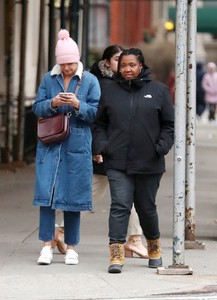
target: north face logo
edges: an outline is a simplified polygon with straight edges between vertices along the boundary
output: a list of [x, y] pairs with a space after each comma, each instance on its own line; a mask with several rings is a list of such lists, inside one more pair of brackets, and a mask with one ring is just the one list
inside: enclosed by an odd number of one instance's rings
[[143, 98], [152, 98], [152, 95], [148, 94], [143, 96], [145, 97]]

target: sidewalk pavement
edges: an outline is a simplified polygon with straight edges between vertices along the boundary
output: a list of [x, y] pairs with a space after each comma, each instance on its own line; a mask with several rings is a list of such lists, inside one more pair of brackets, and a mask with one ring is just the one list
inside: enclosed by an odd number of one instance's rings
[[[69, 266], [64, 264], [64, 256], [55, 250], [53, 263], [49, 266], [39, 266], [36, 262], [42, 245], [38, 238], [38, 208], [32, 207], [35, 165], [31, 164], [13, 171], [4, 169], [0, 169], [0, 300], [15, 300], [94, 299], [188, 299], [217, 299], [217, 249], [216, 232], [217, 226], [214, 222], [214, 218], [217, 218], [216, 187], [217, 170], [216, 166], [217, 140], [217, 123], [207, 123], [201, 122], [197, 124], [196, 143], [196, 239], [205, 244], [205, 249], [185, 250], [185, 263], [193, 270], [193, 275], [159, 275], [155, 269], [148, 268], [148, 260], [139, 258], [127, 258], [122, 274], [110, 274], [106, 272], [109, 263], [108, 236], [109, 191], [104, 197], [103, 201], [95, 200], [93, 213], [88, 212], [82, 213], [81, 228], [81, 241], [77, 249], [79, 255], [80, 263], [76, 266]], [[167, 157], [167, 171], [164, 175], [157, 198], [161, 232], [163, 265], [167, 267], [172, 264], [173, 222], [173, 150]], [[57, 223], [61, 218], [61, 212], [57, 211]]]

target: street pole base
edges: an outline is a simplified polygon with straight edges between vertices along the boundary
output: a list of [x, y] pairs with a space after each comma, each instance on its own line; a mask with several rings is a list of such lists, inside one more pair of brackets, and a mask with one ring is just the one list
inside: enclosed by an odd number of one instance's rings
[[205, 250], [205, 244], [203, 242], [195, 241], [185, 241], [185, 249], [196, 249]]
[[175, 266], [171, 265], [166, 268], [167, 267], [158, 267], [157, 270], [157, 274], [162, 275], [193, 275], [193, 271], [189, 266], [183, 265], [179, 265]]

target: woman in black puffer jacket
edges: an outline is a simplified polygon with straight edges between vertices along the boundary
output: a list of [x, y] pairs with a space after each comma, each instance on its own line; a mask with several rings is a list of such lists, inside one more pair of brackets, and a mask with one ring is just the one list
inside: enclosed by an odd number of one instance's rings
[[112, 201], [110, 209], [109, 226], [110, 250], [111, 257], [109, 269], [109, 273], [120, 273], [124, 262], [123, 250], [127, 232], [127, 226], [132, 205], [134, 204], [139, 217], [140, 223], [148, 245], [149, 267], [154, 268], [161, 266], [162, 262], [160, 247], [160, 236], [155, 199], [163, 172], [165, 172], [165, 156], [172, 147], [174, 139], [174, 111], [168, 87], [161, 83], [151, 79], [149, 69], [145, 64], [143, 55], [140, 49], [131, 48], [122, 52], [119, 58], [118, 69], [114, 81], [102, 91], [101, 97], [95, 123], [93, 127], [93, 152], [97, 161], [98, 155], [102, 155], [104, 159], [104, 165], [109, 181]]
[[[104, 51], [101, 60], [93, 65], [90, 71], [92, 73], [98, 78], [101, 88], [101, 92], [109, 88], [109, 86], [113, 83], [114, 79], [114, 75], [117, 71], [118, 61], [120, 55], [123, 49], [120, 45], [109, 45]], [[143, 258], [148, 258], [147, 251], [142, 242], [142, 230], [139, 221], [138, 216], [133, 205], [131, 212], [128, 228], [128, 240], [125, 246], [125, 256], [129, 257], [133, 257], [133, 252]], [[98, 189], [97, 186], [98, 186], [102, 192], [108, 184], [107, 177], [101, 175], [106, 175], [103, 163], [98, 163], [93, 160], [94, 177], [93, 175], [93, 197], [94, 195], [94, 190]], [[97, 157], [101, 162], [102, 156]]]

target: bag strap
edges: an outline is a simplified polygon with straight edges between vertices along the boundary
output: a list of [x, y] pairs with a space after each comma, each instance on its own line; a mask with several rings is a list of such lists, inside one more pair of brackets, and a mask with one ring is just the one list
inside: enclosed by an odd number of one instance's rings
[[[83, 73], [82, 74], [82, 75], [80, 79], [79, 79], [74, 93], [76, 97], [78, 92], [78, 91], [81, 85]], [[69, 117], [70, 118], [72, 114], [73, 113], [69, 112], [67, 113], [67, 117]]]
[[78, 91], [81, 85], [83, 73], [82, 74], [82, 75], [80, 79], [78, 81], [74, 95], [75, 94], [77, 96]]

